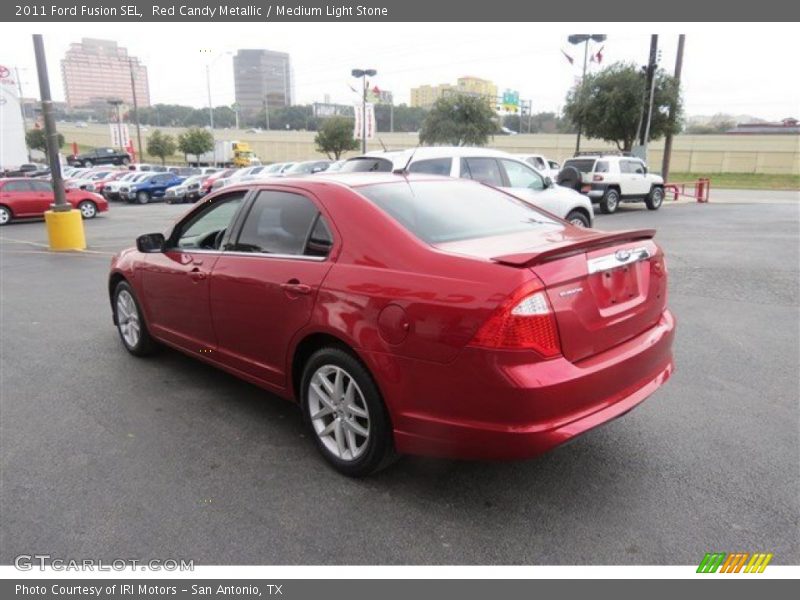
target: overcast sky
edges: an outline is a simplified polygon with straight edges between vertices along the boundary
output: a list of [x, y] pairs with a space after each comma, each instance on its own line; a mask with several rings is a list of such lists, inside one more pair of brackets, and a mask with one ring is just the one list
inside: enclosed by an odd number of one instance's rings
[[[797, 68], [796, 27], [790, 24], [702, 25], [495, 23], [418, 24], [414, 23], [345, 23], [83, 24], [5, 26], [0, 41], [0, 64], [19, 67], [26, 97], [39, 94], [30, 34], [44, 33], [54, 99], [64, 100], [59, 63], [70, 43], [86, 36], [117, 40], [148, 66], [152, 102], [207, 106], [205, 64], [212, 56], [212, 93], [214, 105], [234, 102], [231, 55], [239, 48], [266, 48], [291, 54], [297, 103], [321, 102], [327, 93], [334, 102], [351, 103], [356, 97], [349, 89], [352, 67], [377, 68], [376, 86], [394, 92], [396, 103], [408, 102], [410, 87], [426, 83], [454, 82], [459, 76], [472, 75], [493, 80], [499, 87], [519, 90], [522, 98], [532, 99], [534, 112], [561, 109], [565, 94], [579, 74], [582, 52], [566, 43], [566, 34], [596, 29], [609, 35], [603, 49], [603, 66], [619, 60], [646, 63], [651, 33], [660, 33], [661, 65], [673, 71], [678, 32], [687, 32], [683, 79], [687, 115], [748, 114], [769, 119], [800, 116], [800, 86]], [[574, 67], [561, 54], [562, 49], [576, 58]]]

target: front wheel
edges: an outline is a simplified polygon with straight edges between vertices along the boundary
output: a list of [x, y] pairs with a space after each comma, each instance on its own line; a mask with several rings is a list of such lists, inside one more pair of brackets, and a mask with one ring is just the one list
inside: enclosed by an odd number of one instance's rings
[[581, 211], [577, 210], [572, 210], [566, 217], [567, 221], [574, 226], [584, 228], [590, 227], [590, 223], [589, 219], [587, 215]]
[[90, 219], [94, 218], [97, 214], [97, 208], [93, 201], [85, 200], [78, 205], [78, 209], [80, 210], [82, 218], [85, 219]]
[[613, 214], [618, 208], [620, 197], [619, 192], [615, 189], [609, 187], [604, 194], [600, 202], [601, 212], [605, 214]]
[[5, 206], [0, 206], [0, 226], [6, 225], [11, 222], [12, 218], [12, 214], [10, 209]]
[[87, 168], [89, 168], [93, 166], [93, 164], [91, 160], [87, 160], [83, 161], [83, 166]]
[[659, 187], [654, 187], [646, 198], [645, 203], [649, 210], [658, 210], [661, 206], [663, 202], [664, 198], [664, 192], [663, 188]]
[[326, 347], [313, 354], [305, 366], [301, 386], [301, 399], [305, 418], [318, 448], [326, 460], [340, 472], [353, 477], [369, 475], [389, 465], [395, 456], [393, 448], [392, 431], [388, 414], [377, 387], [366, 368], [353, 356], [340, 348]]
[[133, 290], [127, 282], [122, 281], [115, 287], [114, 298], [114, 318], [121, 339], [126, 349], [132, 354], [138, 356], [145, 356], [153, 353], [157, 347], [155, 342], [150, 335], [145, 324], [139, 304], [135, 297]]
[[147, 192], [141, 191], [137, 193], [136, 198], [138, 203], [144, 205], [144, 204], [148, 204], [150, 199], [150, 195]]
[[129, 165], [130, 161], [130, 159], [126, 157], [125, 157], [121, 160], [121, 164], [124, 165]]

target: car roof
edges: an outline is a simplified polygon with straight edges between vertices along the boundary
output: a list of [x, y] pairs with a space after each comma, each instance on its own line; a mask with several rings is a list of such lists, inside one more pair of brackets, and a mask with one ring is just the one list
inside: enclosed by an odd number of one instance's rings
[[386, 158], [394, 161], [401, 158], [407, 159], [412, 153], [415, 159], [458, 157], [477, 157], [484, 156], [507, 157], [514, 157], [510, 153], [495, 149], [479, 147], [455, 146], [428, 146], [424, 147], [412, 148], [398, 150], [376, 151], [372, 151], [354, 158], [362, 158], [366, 157], [375, 158]]
[[432, 181], [445, 182], [467, 182], [473, 180], [455, 179], [450, 177], [424, 174], [396, 174], [389, 172], [371, 172], [335, 173], [320, 172], [312, 178], [304, 177], [287, 177], [279, 178], [271, 177], [257, 178], [223, 188], [227, 191], [235, 189], [248, 189], [255, 186], [263, 186], [312, 187], [327, 183], [354, 189], [370, 185], [386, 184], [406, 182]]

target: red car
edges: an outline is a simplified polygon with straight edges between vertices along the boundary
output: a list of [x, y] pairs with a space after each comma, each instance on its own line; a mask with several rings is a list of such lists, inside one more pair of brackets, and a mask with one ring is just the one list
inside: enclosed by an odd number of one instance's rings
[[667, 307], [667, 269], [652, 229], [605, 233], [576, 228], [502, 191], [473, 181], [387, 174], [356, 173], [258, 182], [223, 189], [200, 202], [167, 232], [139, 236], [136, 246], [112, 258], [109, 286], [113, 318], [125, 347], [135, 355], [147, 355], [161, 342], [300, 404], [314, 439], [325, 458], [343, 473], [356, 476], [373, 472], [403, 453], [478, 459], [509, 459], [535, 456], [632, 409], [664, 383], [673, 371], [672, 346], [676, 322]]
[[201, 187], [203, 194], [207, 194], [211, 192], [213, 185], [217, 180], [229, 177], [231, 175], [239, 169], [233, 168], [228, 168], [216, 172], [210, 175], [207, 179], [202, 182]]
[[[0, 226], [5, 225], [17, 218], [42, 217], [54, 202], [54, 195], [52, 185], [49, 181], [21, 178], [0, 179]], [[104, 212], [108, 210], [108, 203], [103, 197], [95, 193], [77, 189], [66, 189], [66, 198], [73, 208], [80, 210], [84, 219], [94, 218], [98, 212]]]

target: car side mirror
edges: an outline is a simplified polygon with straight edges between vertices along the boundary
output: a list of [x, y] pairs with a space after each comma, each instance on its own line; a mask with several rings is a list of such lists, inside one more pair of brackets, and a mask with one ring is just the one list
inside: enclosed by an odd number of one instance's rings
[[162, 233], [151, 233], [139, 236], [136, 240], [136, 246], [138, 251], [144, 253], [159, 253], [163, 251], [166, 239]]
[[553, 187], [554, 183], [551, 177], [547, 175], [544, 179], [544, 184], [545, 188], [548, 188]]

